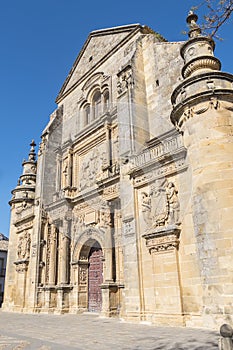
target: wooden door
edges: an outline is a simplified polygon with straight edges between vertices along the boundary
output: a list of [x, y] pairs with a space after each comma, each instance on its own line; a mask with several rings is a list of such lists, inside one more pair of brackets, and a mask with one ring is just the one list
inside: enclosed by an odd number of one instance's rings
[[88, 310], [91, 312], [97, 312], [101, 311], [102, 301], [101, 287], [100, 287], [103, 281], [103, 270], [102, 253], [102, 249], [100, 248], [92, 247], [90, 252], [89, 259], [88, 281]]

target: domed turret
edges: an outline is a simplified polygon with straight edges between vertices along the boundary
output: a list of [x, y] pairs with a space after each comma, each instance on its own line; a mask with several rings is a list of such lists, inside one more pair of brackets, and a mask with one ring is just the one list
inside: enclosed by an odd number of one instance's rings
[[[198, 16], [191, 11], [186, 19], [189, 26], [189, 40], [182, 45], [180, 53], [184, 61], [184, 65], [181, 72], [182, 76], [184, 79], [173, 92], [171, 99], [173, 107], [173, 110], [171, 114], [171, 120], [178, 130], [183, 131], [183, 125], [190, 117], [194, 115], [196, 110], [193, 107], [198, 105], [199, 103], [212, 100], [219, 97], [227, 100], [232, 99], [232, 92], [233, 76], [230, 74], [221, 72], [221, 63], [214, 55], [215, 44], [212, 38], [202, 35], [199, 25], [196, 23]], [[197, 114], [200, 112], [197, 109]]]

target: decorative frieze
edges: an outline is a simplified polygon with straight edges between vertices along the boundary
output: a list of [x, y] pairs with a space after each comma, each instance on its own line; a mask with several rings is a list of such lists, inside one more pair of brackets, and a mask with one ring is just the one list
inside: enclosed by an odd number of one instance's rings
[[109, 186], [103, 189], [103, 195], [104, 199], [109, 200], [111, 200], [117, 198], [119, 195], [119, 183], [115, 184], [111, 186]]
[[187, 167], [186, 159], [184, 156], [179, 159], [171, 163], [170, 163], [163, 165], [160, 164], [160, 167], [153, 169], [148, 172], [144, 172], [142, 175], [136, 176], [135, 177], [133, 181], [134, 187], [137, 187], [145, 185], [144, 184], [153, 182], [157, 180], [181, 171], [185, 170]]
[[[191, 118], [192, 118], [195, 116], [200, 115], [206, 112], [210, 109], [213, 109], [218, 110], [220, 107], [220, 103], [217, 98], [218, 97], [211, 97], [208, 102], [207, 100], [205, 103], [199, 104], [197, 108], [193, 107], [186, 107], [184, 110], [182, 115], [177, 122], [175, 126], [180, 131], [184, 123], [185, 122]], [[207, 84], [208, 88], [209, 88], [214, 85], [208, 85], [208, 81]], [[212, 80], [211, 83], [212, 84], [213, 84]]]

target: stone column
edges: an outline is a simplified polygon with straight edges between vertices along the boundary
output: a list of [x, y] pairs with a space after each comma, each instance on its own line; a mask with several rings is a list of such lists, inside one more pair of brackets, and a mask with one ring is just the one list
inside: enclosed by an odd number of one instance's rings
[[66, 235], [62, 234], [61, 234], [60, 238], [59, 257], [59, 279], [58, 283], [61, 285], [67, 284], [68, 283], [67, 268], [68, 247], [69, 239]]
[[63, 302], [64, 296], [63, 298], [64, 292], [62, 288], [63, 287], [58, 287], [57, 290], [57, 312], [60, 313], [62, 312], [63, 306]]
[[61, 187], [61, 157], [58, 153], [56, 158], [57, 166], [56, 181], [56, 193], [58, 193], [60, 191]]
[[53, 223], [51, 226], [51, 230], [50, 247], [50, 251], [49, 270], [49, 285], [55, 285], [56, 279], [56, 260], [57, 240], [57, 230], [55, 225]]
[[47, 311], [50, 307], [50, 291], [47, 287], [45, 290], [45, 309], [47, 309]]
[[67, 186], [72, 187], [72, 177], [73, 159], [72, 149], [69, 149], [68, 156], [68, 173]]
[[112, 258], [113, 260], [112, 247], [112, 234], [111, 227], [108, 227], [106, 233], [106, 241], [105, 256], [105, 282], [112, 282], [113, 280], [113, 263]]

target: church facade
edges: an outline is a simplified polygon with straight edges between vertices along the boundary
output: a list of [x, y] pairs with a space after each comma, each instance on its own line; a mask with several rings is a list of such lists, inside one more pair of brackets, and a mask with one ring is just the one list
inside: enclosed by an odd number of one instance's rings
[[11, 204], [11, 221], [4, 305], [4, 311], [69, 313], [98, 312], [102, 315], [119, 317], [131, 321], [146, 321], [158, 325], [180, 325], [198, 327], [218, 328], [220, 324], [233, 321], [233, 266], [232, 262], [233, 246], [232, 218], [233, 210], [233, 75], [221, 72], [221, 63], [214, 55], [214, 40], [202, 35], [195, 14], [190, 13], [187, 19], [190, 28], [187, 42], [168, 42], [148, 27], [137, 24], [98, 30], [90, 33], [57, 97], [57, 107], [42, 134], [38, 154], [32, 141], [28, 159], [23, 162], [23, 172], [12, 194]]

